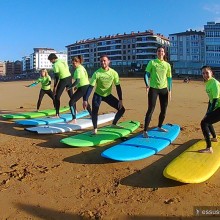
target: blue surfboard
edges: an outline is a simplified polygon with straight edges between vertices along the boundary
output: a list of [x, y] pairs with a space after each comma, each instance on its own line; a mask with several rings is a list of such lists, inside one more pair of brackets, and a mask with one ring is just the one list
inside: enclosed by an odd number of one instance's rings
[[160, 131], [156, 128], [152, 129], [153, 130], [148, 131], [148, 138], [144, 138], [142, 134], [141, 134], [130, 139], [126, 141], [109, 148], [101, 153], [101, 156], [110, 159], [120, 161], [133, 161], [143, 159], [151, 156], [157, 153], [169, 145], [176, 139], [180, 132], [180, 126], [176, 124], [166, 124], [161, 127], [167, 130], [167, 132], [164, 132]]
[[[72, 120], [72, 115], [69, 113], [65, 114], [61, 114], [60, 117], [60, 118], [47, 117], [32, 119], [20, 120], [16, 120], [15, 123], [20, 125], [31, 126], [47, 125], [57, 123], [67, 122], [71, 120]], [[86, 110], [79, 112], [76, 114], [76, 118], [80, 118], [89, 115], [89, 112]]]

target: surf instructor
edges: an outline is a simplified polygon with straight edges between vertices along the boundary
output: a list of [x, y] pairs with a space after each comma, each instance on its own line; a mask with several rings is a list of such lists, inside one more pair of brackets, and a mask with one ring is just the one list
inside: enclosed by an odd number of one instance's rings
[[[106, 55], [101, 55], [100, 60], [101, 68], [100, 68], [93, 74], [85, 97], [85, 101], [83, 102], [84, 108], [87, 108], [88, 104], [88, 99], [92, 91], [94, 86], [96, 85], [96, 88], [93, 96], [92, 103], [92, 120], [94, 129], [93, 134], [97, 134], [97, 127], [98, 113], [100, 105], [102, 101], [106, 102], [109, 105], [117, 110], [117, 112], [114, 119], [112, 123], [112, 126], [117, 127], [117, 123], [119, 119], [124, 115], [125, 109], [123, 105], [122, 96], [122, 92], [120, 84], [119, 77], [118, 73], [116, 71], [109, 67], [110, 61], [109, 57]], [[112, 94], [112, 89], [113, 83], [116, 87], [118, 98], [118, 99], [114, 96]]]
[[[171, 99], [172, 79], [171, 68], [170, 64], [166, 61], [166, 56], [165, 49], [162, 45], [157, 48], [157, 58], [149, 62], [146, 68], [146, 72], [144, 78], [146, 86], [146, 90], [148, 94], [148, 109], [145, 118], [143, 137], [148, 138], [147, 130], [151, 120], [152, 115], [154, 111], [156, 104], [157, 97], [159, 96], [160, 106], [161, 109], [159, 117], [158, 126], [158, 130], [162, 132], [167, 132], [163, 127], [162, 129], [162, 125], [164, 121], [168, 104], [168, 96]], [[150, 79], [150, 84], [149, 81], [149, 77]]]
[[[48, 57], [48, 60], [54, 65], [52, 65], [54, 73], [54, 85], [53, 92], [55, 96], [55, 103], [56, 113], [56, 117], [61, 117], [59, 116], [60, 102], [60, 98], [65, 88], [67, 88], [71, 87], [72, 83], [72, 78], [71, 74], [69, 70], [68, 64], [63, 60], [59, 59], [58, 58], [55, 53], [51, 53]], [[73, 93], [72, 88], [67, 91], [70, 98], [72, 97]]]

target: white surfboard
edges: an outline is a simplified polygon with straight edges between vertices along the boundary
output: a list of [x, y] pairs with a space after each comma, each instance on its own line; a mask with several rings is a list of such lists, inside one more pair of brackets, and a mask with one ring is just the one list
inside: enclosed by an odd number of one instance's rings
[[[84, 118], [80, 119], [77, 119], [77, 123], [75, 124], [62, 123], [58, 123], [50, 125], [38, 126], [35, 127], [25, 128], [25, 130], [30, 132], [34, 132], [38, 134], [52, 134], [68, 132], [76, 130], [84, 129], [93, 126], [91, 118]], [[110, 113], [106, 114], [100, 115], [98, 117], [98, 124], [102, 124], [113, 120], [115, 116], [115, 113]]]

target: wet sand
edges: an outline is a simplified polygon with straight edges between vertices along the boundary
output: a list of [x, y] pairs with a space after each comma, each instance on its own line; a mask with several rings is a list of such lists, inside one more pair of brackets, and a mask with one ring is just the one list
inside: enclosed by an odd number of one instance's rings
[[[181, 132], [177, 139], [169, 146], [157, 154], [142, 160], [130, 162], [116, 162], [100, 157], [101, 152], [119, 141], [103, 146], [91, 148], [68, 148], [58, 141], [62, 138], [82, 132], [83, 131], [51, 135], [39, 135], [30, 133], [24, 130], [22, 126], [18, 126], [12, 121], [0, 119], [0, 219], [95, 219], [184, 219], [188, 217], [194, 219], [194, 206], [220, 206], [220, 170], [207, 181], [199, 184], [183, 184], [164, 178], [162, 172], [168, 163], [191, 145], [203, 137], [200, 127], [200, 122], [207, 109], [208, 98], [202, 81], [192, 81], [188, 84], [181, 81], [174, 80], [173, 85], [172, 100], [169, 104], [166, 118], [164, 123], [175, 123], [181, 125]], [[40, 86], [32, 88], [23, 87], [31, 82], [0, 82], [0, 114], [35, 110]], [[147, 99], [144, 81], [140, 78], [121, 78], [124, 103], [126, 110], [125, 114], [121, 121], [128, 120], [137, 120], [141, 121], [141, 126], [135, 133], [141, 132], [147, 107]], [[151, 122], [150, 127], [156, 126], [158, 122], [159, 108], [159, 99]], [[41, 109], [52, 108], [52, 102], [46, 95], [42, 102]], [[99, 113], [112, 112], [112, 108], [102, 103]], [[61, 99], [61, 106], [68, 105], [69, 99], [65, 91]], [[216, 123], [215, 127], [218, 134], [220, 133], [220, 123]], [[81, 101], [77, 103], [78, 111], [82, 109]]]

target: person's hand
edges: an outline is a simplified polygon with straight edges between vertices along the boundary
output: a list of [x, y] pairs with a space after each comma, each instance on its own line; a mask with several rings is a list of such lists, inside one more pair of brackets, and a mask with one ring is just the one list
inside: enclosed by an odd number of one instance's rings
[[84, 110], [87, 109], [88, 103], [87, 101], [83, 101], [83, 108]]
[[118, 105], [119, 110], [123, 107], [123, 103], [122, 100], [119, 100]]
[[146, 86], [146, 91], [148, 94], [149, 90], [149, 86]]
[[53, 88], [53, 92], [55, 96], [56, 93], [56, 88]]
[[171, 101], [172, 98], [171, 91], [168, 91], [169, 102], [170, 101]]

